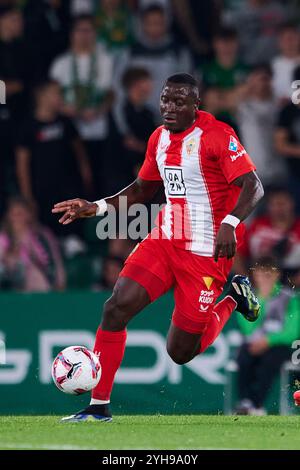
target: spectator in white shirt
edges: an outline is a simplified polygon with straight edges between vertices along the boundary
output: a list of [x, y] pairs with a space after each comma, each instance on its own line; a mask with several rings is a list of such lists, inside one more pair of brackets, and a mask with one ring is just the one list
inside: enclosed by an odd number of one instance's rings
[[[117, 90], [121, 89], [121, 79], [127, 69], [131, 67], [141, 67], [147, 70], [151, 74], [153, 81], [153, 90], [148, 103], [155, 114], [158, 123], [160, 122], [160, 118], [157, 107], [162, 87], [165, 81], [166, 77], [180, 71], [191, 72], [192, 65], [190, 53], [185, 47], [182, 47], [176, 43], [169, 30], [168, 19], [165, 11], [161, 6], [154, 4], [142, 11], [140, 15], [141, 30], [134, 42], [124, 50], [118, 61], [116, 69], [116, 74]], [[124, 98], [119, 94], [120, 101]]]
[[278, 178], [282, 181], [286, 172], [283, 159], [281, 159], [275, 151], [273, 137], [278, 110], [276, 100], [273, 94], [271, 85], [272, 75], [270, 67], [266, 65], [256, 67], [251, 73], [237, 102], [237, 120], [241, 139], [245, 147], [251, 156], [257, 169], [259, 175], [265, 185], [269, 185]]
[[238, 33], [241, 51], [241, 59], [248, 65], [256, 65], [262, 63], [268, 62], [277, 54], [277, 36], [281, 26], [290, 19], [292, 10], [288, 2], [283, 3], [278, 0], [247, 0], [244, 2], [240, 2], [239, 8], [233, 11], [231, 15], [224, 19], [227, 25], [236, 28]]
[[300, 32], [296, 25], [290, 24], [286, 24], [281, 29], [278, 40], [279, 54], [272, 60], [273, 82], [273, 88], [275, 96], [279, 101], [279, 105], [287, 104], [287, 101], [291, 99], [292, 90], [291, 86], [293, 79], [293, 73], [297, 65], [300, 65]]
[[113, 96], [111, 88], [113, 73], [113, 61], [103, 45], [96, 42], [96, 31], [93, 18], [86, 16], [75, 18], [71, 33], [71, 47], [66, 53], [56, 59], [52, 65], [50, 72], [51, 78], [55, 79], [62, 87], [64, 94], [64, 113], [69, 117], [73, 118], [78, 128], [80, 135], [85, 143], [94, 176], [94, 183], [98, 190], [103, 187], [103, 166], [109, 129], [108, 114], [112, 106]]

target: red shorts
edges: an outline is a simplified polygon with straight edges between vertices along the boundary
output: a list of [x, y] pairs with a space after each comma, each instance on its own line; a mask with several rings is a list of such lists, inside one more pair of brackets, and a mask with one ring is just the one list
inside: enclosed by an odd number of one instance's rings
[[221, 258], [216, 263], [212, 257], [199, 256], [189, 251], [177, 248], [172, 242], [165, 238], [147, 237], [134, 249], [125, 262], [125, 266], [120, 273], [120, 277], [129, 277], [144, 287], [148, 293], [152, 302], [169, 290], [174, 286], [174, 294], [175, 306], [171, 322], [186, 332], [199, 334], [203, 332], [212, 314], [213, 307], [223, 288], [232, 267], [233, 259]]

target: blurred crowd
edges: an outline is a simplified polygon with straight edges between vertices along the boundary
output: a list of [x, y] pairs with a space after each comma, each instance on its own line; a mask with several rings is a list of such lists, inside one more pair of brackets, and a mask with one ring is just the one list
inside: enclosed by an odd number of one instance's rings
[[137, 241], [123, 239], [101, 242], [97, 239], [94, 219], [61, 227], [50, 211], [53, 203], [72, 197], [81, 197], [93, 200], [115, 193], [134, 179], [143, 160], [148, 138], [160, 121], [158, 104], [160, 91], [167, 76], [183, 71], [195, 74], [201, 86], [202, 108], [233, 126], [256, 165], [258, 173], [266, 188], [266, 200], [249, 221], [244, 246], [237, 256], [235, 270], [246, 274], [259, 258], [269, 256], [276, 257], [283, 283], [300, 288], [300, 108], [297, 102], [297, 87], [292, 89], [292, 83], [300, 79], [300, 2], [296, 0], [126, 0], [0, 0], [0, 79], [6, 83], [6, 104], [0, 104], [0, 127], [1, 145], [0, 170], [0, 289], [23, 291], [43, 291], [79, 288], [109, 289], [113, 286], [124, 260]]

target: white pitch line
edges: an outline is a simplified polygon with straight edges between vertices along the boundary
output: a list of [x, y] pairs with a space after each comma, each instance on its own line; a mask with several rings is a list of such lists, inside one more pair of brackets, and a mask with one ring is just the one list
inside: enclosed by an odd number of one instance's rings
[[[90, 447], [84, 447], [72, 445], [61, 445], [47, 444], [35, 445], [28, 443], [20, 443], [16, 444], [10, 443], [0, 443], [0, 450], [10, 449], [21, 450], [82, 450], [107, 450], [105, 449], [101, 449]], [[243, 448], [231, 448], [225, 447], [227, 448], [217, 447], [195, 447], [191, 448], [181, 448], [176, 450], [208, 450], [243, 450]], [[114, 450], [148, 450], [150, 448], [142, 447], [136, 447], [131, 449], [127, 447], [119, 447], [121, 448], [110, 450], [113, 454]], [[150, 449], [155, 451], [160, 449]]]
[[0, 448], [1, 450], [6, 449], [12, 449], [21, 450], [19, 449], [37, 450], [41, 449], [42, 450], [98, 450], [95, 448], [89, 447], [85, 447], [73, 445], [45, 444], [36, 445], [29, 443], [16, 443], [18, 444], [10, 443], [1, 443], [0, 441]]

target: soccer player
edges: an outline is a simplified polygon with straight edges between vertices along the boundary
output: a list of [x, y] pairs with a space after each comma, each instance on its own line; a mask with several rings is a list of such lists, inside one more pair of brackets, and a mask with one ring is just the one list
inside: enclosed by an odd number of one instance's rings
[[116, 195], [94, 202], [75, 199], [54, 204], [53, 213], [64, 213], [58, 222], [66, 225], [79, 218], [105, 214], [109, 204], [118, 209], [119, 196], [127, 196], [128, 205], [147, 202], [153, 197], [163, 184], [167, 203], [159, 217], [159, 223], [128, 257], [117, 281], [112, 296], [105, 302], [101, 324], [97, 331], [94, 351], [101, 356], [102, 374], [100, 382], [92, 392], [92, 399], [89, 406], [76, 414], [63, 419], [71, 422], [92, 419], [111, 422], [110, 397], [115, 375], [123, 359], [126, 340], [126, 327], [131, 318], [174, 286], [175, 305], [167, 340], [167, 352], [177, 364], [185, 364], [204, 351], [213, 343], [234, 310], [240, 311], [248, 321], [255, 321], [259, 313], [259, 303], [252, 291], [248, 278], [240, 275], [234, 276], [227, 295], [217, 303], [231, 269], [235, 252], [243, 237], [243, 221], [252, 211], [263, 195], [263, 189], [251, 160], [232, 129], [206, 112], [199, 111], [199, 88], [196, 80], [188, 74], [180, 73], [168, 78], [163, 88], [160, 99], [160, 110], [164, 124], [155, 130], [149, 139], [145, 160], [135, 181]]

